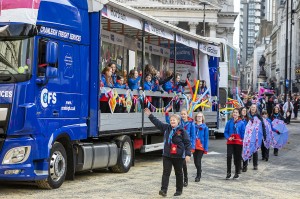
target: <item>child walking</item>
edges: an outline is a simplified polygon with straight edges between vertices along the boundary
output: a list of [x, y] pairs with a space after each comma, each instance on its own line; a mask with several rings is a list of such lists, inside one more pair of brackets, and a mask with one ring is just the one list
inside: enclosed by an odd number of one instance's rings
[[242, 151], [244, 134], [245, 130], [245, 123], [241, 120], [240, 115], [240, 110], [237, 108], [235, 108], [232, 113], [232, 117], [226, 124], [225, 128], [224, 135], [227, 140], [227, 171], [226, 180], [230, 179], [231, 175], [232, 155], [234, 159], [235, 170], [235, 174], [233, 178], [234, 179], [238, 179], [239, 177], [238, 171], [239, 172], [240, 171], [241, 161], [241, 155]]
[[202, 112], [199, 112], [195, 117], [195, 130], [196, 128], [195, 150], [193, 155], [194, 157], [194, 163], [197, 170], [197, 174], [195, 180], [195, 182], [199, 182], [201, 178], [202, 169], [202, 165], [201, 161], [202, 161], [203, 154], [207, 154], [208, 149], [209, 137], [209, 131], [207, 125], [203, 122], [205, 122], [205, 118]]

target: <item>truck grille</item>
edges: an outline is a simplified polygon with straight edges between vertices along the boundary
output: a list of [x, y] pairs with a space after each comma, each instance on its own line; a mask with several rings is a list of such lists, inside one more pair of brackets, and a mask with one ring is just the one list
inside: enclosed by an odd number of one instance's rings
[[9, 118], [11, 110], [11, 105], [9, 104], [0, 104], [0, 135], [6, 134], [8, 123]]

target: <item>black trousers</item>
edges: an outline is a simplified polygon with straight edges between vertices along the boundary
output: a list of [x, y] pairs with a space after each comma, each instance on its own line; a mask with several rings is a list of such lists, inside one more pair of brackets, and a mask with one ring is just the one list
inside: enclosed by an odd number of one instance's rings
[[186, 161], [184, 159], [183, 164], [183, 171], [184, 181], [187, 181], [188, 179], [187, 165]]
[[161, 189], [162, 191], [167, 192], [169, 183], [169, 178], [172, 170], [172, 166], [174, 167], [176, 178], [176, 192], [182, 192], [183, 186], [183, 174], [182, 169], [183, 171], [183, 165], [184, 159], [182, 158], [175, 158], [163, 157], [163, 171]]
[[298, 114], [298, 110], [294, 109], [294, 118], [297, 118]]
[[194, 163], [197, 170], [197, 177], [201, 178], [202, 166], [201, 162], [204, 152], [205, 151], [199, 150], [195, 150], [194, 155], [193, 153], [194, 159]]
[[233, 155], [235, 168], [235, 173], [238, 173], [240, 171], [241, 161], [242, 145], [232, 144], [227, 144], [227, 173], [231, 173], [232, 157]]
[[263, 141], [262, 140], [261, 148], [262, 154], [262, 158], [265, 159], [265, 158], [268, 159], [269, 157], [269, 149], [266, 148]]
[[274, 148], [274, 154], [277, 153], [278, 153], [279, 149], [278, 148]]
[[290, 123], [291, 117], [291, 111], [289, 116], [286, 116], [286, 121], [285, 121], [288, 125]]
[[[254, 152], [256, 153], [253, 153], [252, 158], [253, 162], [253, 166], [258, 166], [258, 152]], [[245, 167], [249, 166], [248, 165], [248, 161], [245, 161]]]

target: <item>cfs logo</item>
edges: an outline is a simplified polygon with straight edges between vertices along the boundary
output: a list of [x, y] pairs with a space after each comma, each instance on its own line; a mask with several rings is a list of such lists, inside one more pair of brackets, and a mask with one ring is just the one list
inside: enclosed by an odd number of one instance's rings
[[41, 93], [41, 103], [42, 107], [46, 108], [46, 106], [47, 108], [49, 104], [56, 104], [57, 101], [56, 94], [55, 92], [50, 92], [45, 88], [44, 88]]

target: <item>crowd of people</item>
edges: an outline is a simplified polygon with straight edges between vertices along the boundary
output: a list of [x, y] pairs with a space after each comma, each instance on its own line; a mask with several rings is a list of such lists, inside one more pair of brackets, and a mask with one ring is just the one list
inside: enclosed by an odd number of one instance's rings
[[284, 96], [283, 94], [276, 96], [275, 94], [273, 95], [266, 96], [264, 95], [260, 97], [255, 96], [253, 97], [245, 97], [244, 99], [244, 103], [247, 108], [248, 108], [252, 105], [250, 104], [256, 103], [258, 106], [259, 111], [262, 112], [262, 110], [266, 110], [269, 116], [272, 114], [272, 110], [276, 105], [279, 109], [279, 111], [283, 117], [285, 117], [286, 124], [290, 123], [291, 118], [296, 119], [297, 119], [298, 115], [298, 112], [300, 104], [300, 95], [299, 93], [295, 93], [291, 95], [291, 99], [289, 96], [285, 102], [284, 100]]
[[[142, 86], [141, 83], [142, 72], [137, 71], [137, 69], [132, 69], [129, 73], [127, 78], [127, 72], [125, 71], [122, 72], [117, 70], [116, 63], [112, 62], [113, 63], [108, 63], [106, 67], [102, 70], [101, 77], [100, 87], [119, 88], [124, 89], [137, 90], [154, 91], [152, 92], [158, 91], [162, 93], [185, 93], [184, 87], [188, 85], [186, 80], [182, 81], [180, 74], [173, 74], [173, 72], [169, 70], [164, 72], [164, 79], [159, 70], [156, 70], [154, 66], [150, 64], [146, 64], [144, 71], [144, 82]], [[154, 97], [147, 97], [147, 100], [151, 102], [154, 107], [160, 108], [165, 107], [168, 105], [172, 98], [166, 97], [162, 98], [153, 96]], [[107, 95], [101, 95], [100, 102], [100, 109], [102, 113], [107, 113], [111, 112], [108, 104], [109, 98]], [[200, 86], [199, 84], [198, 94], [204, 93], [207, 89], [205, 81], [201, 81]], [[178, 111], [180, 110], [180, 101], [174, 104], [175, 109]], [[125, 112], [125, 109], [119, 108], [114, 111], [117, 112]], [[137, 110], [132, 106], [132, 112]]]
[[[274, 103], [270, 114], [268, 114], [267, 105], [261, 109], [262, 104], [257, 101], [253, 101], [249, 107], [245, 107], [235, 108], [232, 112], [231, 118], [227, 121], [224, 132], [224, 137], [226, 138], [227, 152], [227, 163], [226, 180], [230, 179], [232, 175], [232, 159], [234, 159], [234, 172], [233, 179], [239, 179], [241, 172], [247, 172], [249, 159], [252, 159], [254, 170], [258, 170], [258, 149], [261, 148], [261, 153], [262, 161], [269, 161], [269, 151], [270, 147], [274, 147], [274, 155], [278, 157], [278, 150], [286, 144], [288, 137], [288, 133], [285, 125], [287, 121], [288, 114], [286, 114], [289, 105], [285, 103], [282, 107], [278, 104]], [[174, 167], [176, 178], [176, 191], [173, 196], [181, 195], [184, 187], [188, 186], [188, 174], [186, 165], [193, 153], [194, 163], [196, 170], [196, 175], [195, 182], [199, 182], [201, 178], [202, 168], [201, 163], [203, 155], [208, 153], [209, 137], [209, 130], [205, 123], [205, 117], [203, 112], [196, 113], [195, 118], [189, 118], [186, 109], [181, 109], [180, 116], [175, 114], [169, 115], [170, 107], [166, 111], [166, 123], [162, 122], [155, 117], [147, 107], [144, 111], [149, 117], [150, 121], [159, 129], [164, 133], [163, 166], [163, 170], [161, 188], [158, 195], [166, 196], [167, 194], [169, 179], [172, 167]], [[294, 105], [291, 102], [290, 106]]]

